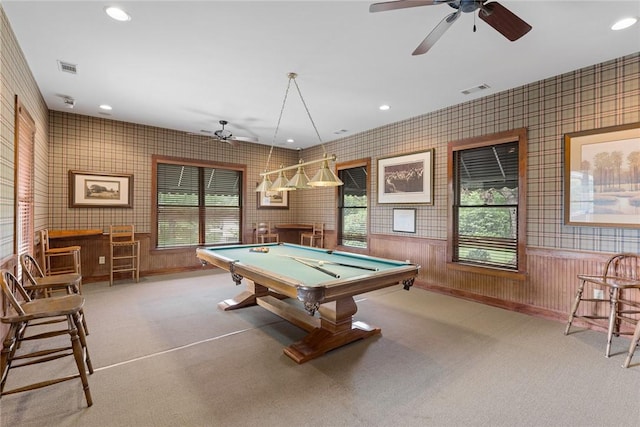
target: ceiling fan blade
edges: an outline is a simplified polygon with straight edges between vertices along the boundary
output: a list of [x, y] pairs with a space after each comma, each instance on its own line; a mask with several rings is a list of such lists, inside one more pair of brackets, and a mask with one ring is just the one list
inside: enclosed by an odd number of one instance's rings
[[369, 10], [372, 13], [377, 12], [393, 10], [437, 4], [446, 2], [442, 0], [426, 0], [422, 1], [412, 0], [400, 0], [398, 1], [391, 1], [371, 4]]
[[498, 2], [492, 2], [483, 4], [479, 13], [479, 17], [499, 32], [510, 41], [514, 41], [523, 36], [533, 28], [530, 25], [521, 19]]
[[411, 55], [420, 55], [425, 53], [428, 51], [459, 17], [461, 12], [459, 8], [457, 11], [450, 14], [445, 17], [429, 34], [422, 42], [414, 51]]
[[250, 137], [235, 137], [235, 136], [229, 139], [231, 140], [239, 142], [243, 142], [258, 143], [258, 138]]

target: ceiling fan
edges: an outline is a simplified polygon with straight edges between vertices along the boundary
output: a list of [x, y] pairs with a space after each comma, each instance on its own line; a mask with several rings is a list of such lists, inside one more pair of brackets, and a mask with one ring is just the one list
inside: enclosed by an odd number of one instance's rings
[[414, 51], [411, 55], [420, 55], [426, 53], [459, 17], [461, 13], [472, 13], [479, 9], [478, 16], [508, 39], [514, 41], [525, 35], [532, 27], [513, 13], [496, 1], [490, 2], [485, 0], [402, 0], [371, 4], [369, 12], [377, 12], [423, 6], [446, 4], [457, 10], [448, 15], [434, 28]]
[[235, 136], [228, 130], [224, 128], [229, 122], [225, 120], [220, 120], [219, 123], [222, 127], [222, 129], [216, 130], [213, 134], [213, 138], [219, 141], [228, 143], [233, 146], [235, 146], [240, 142], [245, 142], [258, 143], [258, 139], [254, 137], [245, 137]]

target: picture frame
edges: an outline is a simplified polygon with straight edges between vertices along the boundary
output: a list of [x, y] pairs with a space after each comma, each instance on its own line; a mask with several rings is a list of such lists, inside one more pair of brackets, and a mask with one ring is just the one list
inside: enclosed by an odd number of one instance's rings
[[69, 208], [133, 208], [133, 174], [96, 173], [70, 170], [68, 174], [69, 196]]
[[378, 204], [401, 204], [405, 203], [433, 205], [433, 178], [434, 148], [423, 151], [392, 157], [378, 159], [377, 165], [378, 181]]
[[393, 220], [392, 231], [397, 232], [416, 233], [416, 208], [393, 208]]
[[260, 192], [256, 192], [257, 200], [257, 209], [289, 209], [289, 202], [288, 191], [262, 191]]
[[640, 122], [630, 124], [565, 134], [564, 139], [564, 224], [576, 226], [623, 227], [640, 228], [640, 174], [637, 168], [637, 163], [640, 156]]

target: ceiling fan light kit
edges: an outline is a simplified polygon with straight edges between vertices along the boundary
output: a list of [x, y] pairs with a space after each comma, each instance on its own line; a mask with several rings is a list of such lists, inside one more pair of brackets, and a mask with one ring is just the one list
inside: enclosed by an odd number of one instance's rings
[[370, 9], [371, 13], [407, 8], [445, 4], [457, 10], [448, 15], [434, 28], [414, 51], [411, 55], [420, 55], [425, 53], [434, 46], [439, 39], [459, 17], [461, 13], [474, 13], [479, 10], [478, 17], [484, 21], [509, 40], [516, 41], [530, 31], [532, 27], [508, 9], [495, 1], [490, 2], [486, 0], [426, 0], [422, 1], [404, 0], [400, 0], [371, 4]]
[[[339, 186], [344, 184], [328, 166], [328, 162], [337, 160], [335, 155], [328, 156], [325, 147], [299, 88], [296, 81], [297, 74], [291, 71], [288, 75], [289, 79], [282, 105], [278, 121], [266, 163], [265, 172], [260, 174], [263, 178], [261, 183], [256, 187], [256, 192], [273, 191], [286, 191], [319, 187]], [[293, 81], [296, 89], [321, 145], [323, 150], [323, 158], [305, 162], [299, 160], [298, 164], [274, 170], [268, 171], [270, 161], [286, 103], [290, 87]], [[304, 166], [323, 163], [320, 169], [310, 181], [304, 170]], [[290, 181], [283, 172], [297, 168], [297, 171]], [[272, 184], [268, 176], [275, 173], [279, 174], [277, 179]]]

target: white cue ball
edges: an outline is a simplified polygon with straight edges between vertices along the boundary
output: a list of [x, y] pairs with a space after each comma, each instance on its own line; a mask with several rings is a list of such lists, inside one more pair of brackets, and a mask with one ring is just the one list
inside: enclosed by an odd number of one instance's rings
[[318, 261], [318, 265], [321, 266], [325, 265], [324, 264], [324, 261]]

